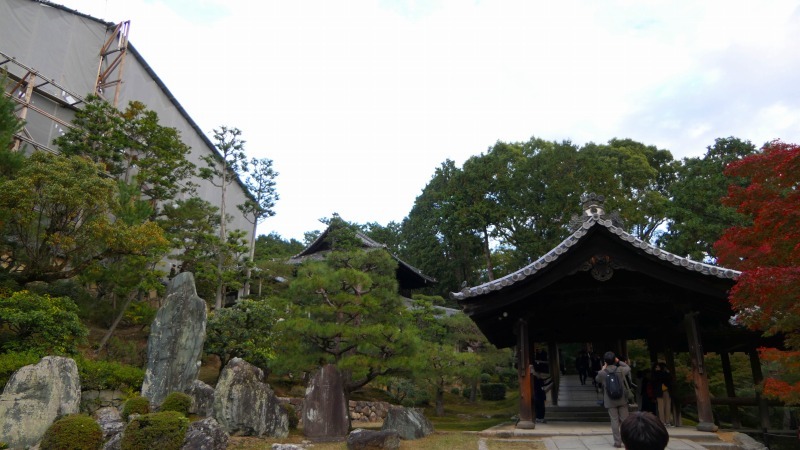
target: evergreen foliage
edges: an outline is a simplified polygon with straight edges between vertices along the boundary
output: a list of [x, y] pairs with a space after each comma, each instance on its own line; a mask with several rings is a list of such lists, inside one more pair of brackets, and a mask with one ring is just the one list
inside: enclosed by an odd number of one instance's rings
[[180, 392], [170, 392], [159, 407], [159, 412], [170, 411], [174, 411], [183, 415], [184, 417], [188, 417], [192, 402], [192, 398], [187, 394]]
[[53, 297], [35, 294], [28, 291], [19, 291], [7, 296], [0, 296], [0, 352], [33, 352], [40, 355], [75, 355], [78, 351], [78, 345], [85, 341], [88, 331], [79, 319], [77, 306], [68, 297]]
[[153, 449], [164, 450], [178, 450], [182, 447], [188, 427], [189, 420], [178, 412], [174, 411], [167, 411], [141, 415], [129, 422], [124, 431], [121, 441], [121, 450], [149, 450]]
[[278, 314], [267, 300], [241, 300], [231, 307], [213, 311], [209, 316], [206, 329], [207, 333], [204, 348], [206, 354], [217, 355], [220, 359], [223, 367], [234, 357], [241, 358], [269, 373], [270, 369], [270, 363], [275, 357], [275, 345], [276, 337], [274, 329], [278, 319]]
[[127, 421], [132, 414], [139, 414], [141, 415], [150, 413], [150, 404], [148, 399], [144, 397], [138, 395], [128, 399], [124, 404], [121, 414], [122, 418]]
[[106, 389], [127, 391], [140, 388], [144, 379], [144, 370], [138, 367], [124, 364], [114, 361], [96, 361], [83, 358], [77, 358], [76, 362], [78, 366], [82, 390], [106, 390]]
[[97, 450], [101, 448], [103, 444], [103, 433], [99, 424], [92, 418], [84, 414], [71, 414], [55, 421], [47, 430], [44, 435], [40, 444], [40, 448], [51, 450]]

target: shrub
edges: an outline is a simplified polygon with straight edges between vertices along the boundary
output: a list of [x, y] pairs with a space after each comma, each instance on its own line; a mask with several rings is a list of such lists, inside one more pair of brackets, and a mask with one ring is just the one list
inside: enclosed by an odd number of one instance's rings
[[34, 351], [41, 354], [61, 355], [78, 353], [78, 344], [83, 343], [89, 331], [82, 323], [77, 314], [78, 308], [72, 300], [66, 297], [52, 297], [22, 290], [5, 297], [0, 296], [0, 352], [17, 351]]
[[180, 392], [172, 392], [164, 399], [158, 411], [174, 411], [180, 413], [185, 417], [188, 417], [192, 402], [192, 398], [187, 394]]
[[464, 387], [462, 391], [462, 396], [465, 398], [469, 399], [471, 396], [472, 392], [472, 388], [470, 387]]
[[491, 380], [491, 375], [487, 373], [483, 373], [480, 375], [480, 379], [481, 383], [489, 383]]
[[133, 414], [148, 414], [150, 411], [150, 406], [149, 401], [146, 397], [136, 396], [128, 399], [125, 403], [121, 415], [124, 420], [128, 420], [129, 416]]
[[501, 383], [486, 383], [480, 385], [481, 396], [483, 400], [488, 401], [497, 401], [505, 399], [506, 391], [506, 386]]
[[76, 362], [78, 366], [81, 382], [82, 390], [92, 390], [115, 389], [123, 390], [130, 389], [136, 389], [142, 385], [144, 377], [144, 370], [137, 367], [110, 361], [95, 361], [82, 358], [78, 358]]
[[103, 434], [100, 425], [93, 419], [87, 415], [81, 414], [73, 414], [64, 417], [53, 423], [46, 431], [40, 444], [40, 448], [51, 450], [92, 450], [101, 449], [103, 442]]
[[299, 424], [299, 418], [296, 410], [293, 405], [287, 403], [283, 403], [280, 405], [287, 414], [288, 417], [289, 427], [290, 430], [296, 430]]
[[125, 429], [121, 441], [121, 450], [148, 450], [152, 449], [165, 450], [179, 450], [182, 446], [188, 426], [189, 420], [176, 411], [166, 411], [142, 415], [132, 420]]
[[10, 353], [0, 354], [0, 392], [2, 392], [3, 388], [15, 371], [24, 366], [38, 363], [41, 358], [39, 354], [31, 352], [12, 352]]
[[459, 388], [455, 387], [453, 387], [452, 389], [451, 387], [450, 393], [454, 395], [459, 395], [460, 393], [460, 392]]

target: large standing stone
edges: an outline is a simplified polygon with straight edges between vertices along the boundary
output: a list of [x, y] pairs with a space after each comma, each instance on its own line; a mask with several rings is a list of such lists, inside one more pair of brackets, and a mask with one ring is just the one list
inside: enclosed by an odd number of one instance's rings
[[285, 411], [281, 406], [278, 399], [268, 385], [263, 382], [263, 371], [239, 358], [233, 358], [224, 368], [217, 383], [214, 396], [213, 413], [214, 417], [227, 433], [252, 436], [269, 436], [282, 438], [288, 436], [288, 417]]
[[348, 403], [345, 397], [343, 382], [341, 375], [335, 366], [329, 364], [324, 366], [313, 375], [307, 387], [305, 395], [302, 416], [304, 436], [316, 441], [340, 441], [345, 439], [349, 430]]
[[193, 275], [184, 271], [171, 280], [167, 290], [167, 295], [164, 304], [159, 310], [152, 324], [148, 344], [147, 367], [142, 388], [142, 395], [150, 400], [151, 405], [156, 406], [160, 405], [168, 394], [174, 391], [183, 392], [190, 388], [198, 373], [206, 332], [206, 321], [207, 317], [205, 301], [197, 296]]
[[186, 392], [192, 399], [192, 403], [189, 410], [190, 413], [203, 417], [209, 417], [213, 414], [214, 388], [199, 380], [195, 380], [191, 386]]
[[29, 447], [40, 441], [46, 430], [54, 421], [62, 416], [79, 412], [81, 390], [78, 369], [75, 361], [69, 358], [48, 356], [44, 358], [37, 364], [22, 367], [13, 374], [7, 383], [0, 398], [0, 442], [7, 443], [11, 449]]
[[181, 450], [225, 450], [228, 444], [229, 438], [228, 434], [222, 429], [214, 418], [209, 417], [205, 419], [191, 423], [188, 428]]
[[390, 407], [386, 418], [383, 423], [382, 430], [396, 430], [400, 438], [406, 440], [412, 440], [424, 437], [434, 432], [433, 424], [417, 409], [394, 406]]

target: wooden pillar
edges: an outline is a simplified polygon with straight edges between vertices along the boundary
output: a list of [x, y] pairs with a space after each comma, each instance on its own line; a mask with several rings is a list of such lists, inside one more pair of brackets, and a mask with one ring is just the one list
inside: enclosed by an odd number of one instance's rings
[[552, 379], [553, 385], [550, 393], [552, 405], [556, 406], [558, 403], [558, 392], [560, 380], [560, 355], [558, 352], [558, 345], [554, 342], [548, 342], [548, 360], [550, 375]]
[[535, 429], [535, 424], [533, 417], [532, 380], [530, 367], [531, 363], [531, 352], [527, 320], [519, 319], [516, 325], [517, 329], [517, 333], [518, 373], [520, 394], [519, 405], [519, 421], [515, 427], [525, 429]]
[[695, 389], [698, 415], [698, 421], [697, 430], [711, 432], [716, 432], [719, 428], [714, 424], [713, 413], [711, 406], [709, 385], [707, 373], [704, 364], [704, 352], [701, 343], [696, 320], [697, 313], [691, 312], [684, 315], [684, 324], [687, 335], [692, 368], [692, 378]]
[[[733, 382], [732, 372], [729, 353], [723, 350], [720, 354], [726, 390], [727, 396], [730, 398], [736, 398], [735, 386]], [[731, 404], [729, 408], [730, 410], [732, 428], [737, 429], [741, 429], [741, 421], [739, 413], [739, 409], [737, 405]]]
[[[755, 395], [758, 406], [762, 433], [766, 437], [770, 422], [768, 408], [766, 400], [762, 397], [760, 392], [756, 389]], [[759, 355], [757, 349], [751, 349], [749, 353], [751, 369], [753, 376], [754, 384], [757, 385], [763, 382], [763, 375], [761, 367]]]

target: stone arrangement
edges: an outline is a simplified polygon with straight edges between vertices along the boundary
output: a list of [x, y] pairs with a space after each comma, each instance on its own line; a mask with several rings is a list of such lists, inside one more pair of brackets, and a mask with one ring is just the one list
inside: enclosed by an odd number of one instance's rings
[[197, 295], [193, 275], [188, 272], [183, 272], [174, 277], [169, 284], [164, 305], [159, 309], [150, 329], [150, 335], [148, 340], [147, 367], [141, 393], [150, 400], [152, 406], [159, 405], [170, 392], [183, 392], [189, 389], [197, 377], [205, 339], [207, 316], [205, 301]]
[[311, 377], [306, 390], [302, 412], [303, 430], [306, 437], [312, 440], [321, 441], [337, 441], [344, 440], [349, 430], [350, 423], [344, 391], [344, 383], [340, 374], [336, 367], [330, 364], [322, 367]]

